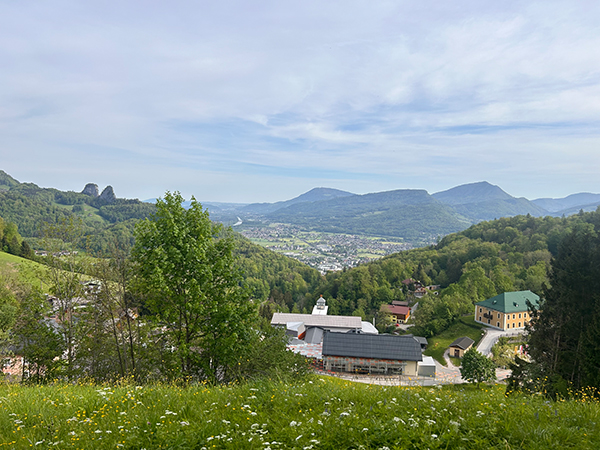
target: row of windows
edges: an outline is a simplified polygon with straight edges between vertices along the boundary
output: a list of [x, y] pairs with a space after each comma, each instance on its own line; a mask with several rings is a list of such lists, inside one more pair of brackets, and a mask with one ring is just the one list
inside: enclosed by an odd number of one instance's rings
[[[520, 319], [521, 319], [523, 315], [523, 318], [527, 318], [527, 313], [518, 313], [518, 317]], [[501, 314], [499, 313], [497, 313], [497, 318], [499, 319], [501, 318]], [[512, 314], [512, 319], [516, 319], [516, 316], [517, 314]], [[480, 306], [479, 310], [480, 314], [482, 312], [482, 308]], [[508, 314], [507, 317], [510, 321], [510, 314]]]
[[[517, 323], [512, 323], [512, 328], [517, 328], [515, 327], [521, 328], [521, 322], [518, 322], [518, 326]], [[500, 322], [497, 322], [496, 327], [501, 328]], [[507, 325], [507, 328], [511, 328], [511, 324], [509, 322]], [[483, 317], [479, 316], [479, 321], [482, 322], [482, 318]], [[487, 323], [490, 324], [490, 320], [488, 318]]]

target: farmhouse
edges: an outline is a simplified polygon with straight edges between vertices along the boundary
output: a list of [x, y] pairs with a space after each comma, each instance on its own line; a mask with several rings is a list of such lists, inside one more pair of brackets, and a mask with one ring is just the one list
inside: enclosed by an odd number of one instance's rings
[[360, 334], [350, 333], [326, 333], [324, 336], [322, 353], [324, 369], [331, 371], [362, 373], [393, 374], [400, 374], [416, 376], [418, 372], [418, 362], [423, 361], [420, 344], [413, 337], [405, 336]]
[[530, 319], [527, 303], [528, 301], [535, 306], [539, 306], [539, 296], [528, 290], [524, 291], [512, 292], [507, 292], [477, 303], [475, 305], [475, 321], [487, 325], [504, 330], [515, 329], [523, 329]]

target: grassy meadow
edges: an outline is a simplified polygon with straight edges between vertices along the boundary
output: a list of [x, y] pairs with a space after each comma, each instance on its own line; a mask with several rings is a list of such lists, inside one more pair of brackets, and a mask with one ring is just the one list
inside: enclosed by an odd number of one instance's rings
[[29, 386], [6, 384], [0, 385], [0, 448], [51, 448], [200, 449], [204, 448], [247, 449], [464, 449], [596, 449], [600, 440], [600, 404], [584, 394], [577, 400], [553, 402], [537, 396], [506, 396], [502, 385], [477, 387], [466, 385], [435, 387], [387, 387], [348, 382], [334, 378], [313, 376], [309, 381], [294, 386], [278, 382], [260, 382], [228, 387], [195, 386], [181, 387], [165, 385], [141, 386], [125, 383], [117, 386], [67, 385]]
[[475, 341], [474, 347], [478, 344], [483, 335], [481, 324], [476, 323], [472, 315], [462, 317], [454, 324], [449, 328], [438, 335], [430, 338], [428, 338], [428, 347], [423, 353], [434, 358], [441, 364], [445, 366], [446, 362], [443, 357], [445, 351], [453, 341], [462, 336], [467, 336]]

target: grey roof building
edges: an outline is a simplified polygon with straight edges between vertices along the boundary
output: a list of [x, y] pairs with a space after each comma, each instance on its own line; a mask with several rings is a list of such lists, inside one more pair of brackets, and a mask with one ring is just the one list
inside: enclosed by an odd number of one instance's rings
[[421, 346], [413, 337], [405, 336], [340, 333], [325, 333], [323, 341], [323, 348], [322, 353], [325, 370], [350, 372], [369, 373], [400, 374], [417, 375], [417, 362], [422, 360]]

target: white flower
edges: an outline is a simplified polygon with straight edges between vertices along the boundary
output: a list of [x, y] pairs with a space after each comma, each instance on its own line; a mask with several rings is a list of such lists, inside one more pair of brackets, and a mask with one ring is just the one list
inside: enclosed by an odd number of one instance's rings
[[435, 439], [439, 436], [436, 434], [432, 434], [431, 437]]
[[180, 425], [184, 426], [188, 426], [190, 425], [189, 422], [185, 421], [182, 421], [181, 420]]
[[289, 425], [290, 427], [294, 427], [298, 425], [299, 424], [295, 421], [291, 421]]

